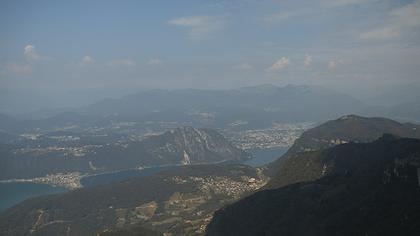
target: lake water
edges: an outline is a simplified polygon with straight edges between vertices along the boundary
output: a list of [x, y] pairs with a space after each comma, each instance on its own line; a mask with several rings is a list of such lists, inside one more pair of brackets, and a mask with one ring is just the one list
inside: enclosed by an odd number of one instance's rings
[[67, 189], [60, 187], [54, 187], [50, 185], [43, 184], [29, 183], [0, 183], [0, 212], [1, 212], [14, 205], [24, 200], [29, 198], [38, 196], [51, 194], [60, 193], [68, 191]]
[[[0, 183], [0, 212], [24, 200], [32, 197], [50, 194], [66, 192], [67, 189], [60, 187], [55, 187], [43, 184], [27, 183]], [[163, 170], [167, 170], [171, 168], [176, 168], [176, 166], [166, 166], [164, 167], [154, 167], [141, 170], [126, 170], [117, 172], [107, 173], [81, 178], [81, 184], [86, 187], [90, 187], [105, 184], [118, 182], [132, 177], [147, 176]], [[262, 149], [248, 150], [253, 156], [253, 158], [244, 162], [244, 164], [254, 167], [259, 167], [267, 164], [277, 159], [287, 151], [287, 148], [273, 148], [271, 149]]]
[[272, 162], [282, 156], [288, 149], [289, 148], [281, 147], [280, 148], [260, 149], [247, 150], [253, 155], [253, 158], [244, 162], [244, 164], [254, 167], [258, 167], [263, 166], [271, 162]]
[[[166, 166], [164, 167], [156, 167], [148, 168], [140, 170], [126, 170], [110, 173], [99, 174], [97, 175], [85, 177], [81, 179], [81, 184], [86, 187], [96, 186], [99, 185], [118, 182], [129, 178], [142, 176], [146, 176], [165, 170], [177, 167], [175, 166]], [[259, 167], [267, 164], [275, 160], [281, 156], [286, 152], [288, 148], [273, 148], [269, 149], [262, 149], [248, 150], [253, 156], [253, 158], [244, 162], [244, 164], [254, 167]]]

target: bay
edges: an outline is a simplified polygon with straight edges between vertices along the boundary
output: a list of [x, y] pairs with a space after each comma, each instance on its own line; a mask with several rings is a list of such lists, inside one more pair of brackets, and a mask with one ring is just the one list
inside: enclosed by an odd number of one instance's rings
[[249, 159], [243, 163], [252, 167], [260, 167], [274, 161], [282, 156], [288, 149], [288, 147], [277, 147], [279, 148], [259, 149], [255, 149], [247, 150], [248, 152], [252, 154], [253, 158]]
[[[0, 212], [19, 203], [24, 200], [32, 197], [65, 192], [69, 190], [62, 187], [55, 187], [50, 185], [33, 183], [15, 183], [0, 183]], [[160, 167], [152, 167], [139, 170], [137, 169], [125, 170], [88, 176], [81, 179], [81, 184], [85, 187], [90, 187], [118, 182], [130, 178], [144, 176], [148, 176], [158, 172], [172, 168], [176, 168], [176, 166], [164, 166]], [[254, 157], [242, 163], [254, 167], [261, 167], [279, 158], [286, 152], [288, 148], [272, 148], [268, 149], [256, 149], [248, 150], [252, 155]]]
[[50, 185], [33, 183], [20, 183], [12, 182], [10, 183], [0, 183], [0, 212], [1, 212], [29, 198], [45, 195], [51, 194], [62, 193], [68, 191], [68, 189], [61, 187], [55, 187]]

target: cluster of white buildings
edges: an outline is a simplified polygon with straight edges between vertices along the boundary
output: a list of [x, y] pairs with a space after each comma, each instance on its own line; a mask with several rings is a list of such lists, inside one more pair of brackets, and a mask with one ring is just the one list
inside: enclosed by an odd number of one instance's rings
[[272, 127], [265, 129], [260, 129], [240, 131], [225, 131], [224, 134], [234, 144], [240, 148], [244, 150], [255, 149], [263, 149], [285, 147], [290, 147], [299, 136], [306, 130], [311, 127], [310, 123], [285, 124], [279, 123], [275, 123]]

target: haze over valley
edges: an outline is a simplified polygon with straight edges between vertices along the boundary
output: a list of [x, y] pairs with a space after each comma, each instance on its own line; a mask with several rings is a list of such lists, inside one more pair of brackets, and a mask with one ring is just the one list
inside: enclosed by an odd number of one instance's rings
[[104, 236], [137, 235], [147, 236], [304, 235], [318, 236], [349, 235], [420, 235], [420, 17], [420, 0], [344, 0], [284, 1], [272, 0], [94, 1], [7, 0], [0, 3], [0, 235], [10, 236], [31, 235]]

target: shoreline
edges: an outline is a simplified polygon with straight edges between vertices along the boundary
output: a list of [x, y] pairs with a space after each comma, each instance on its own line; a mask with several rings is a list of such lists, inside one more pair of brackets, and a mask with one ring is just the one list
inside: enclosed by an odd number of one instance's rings
[[63, 187], [69, 190], [73, 190], [75, 189], [82, 188], [83, 187], [80, 181], [83, 177], [87, 176], [86, 174], [82, 174], [79, 172], [73, 172], [69, 173], [61, 173], [46, 175], [46, 176], [27, 179], [23, 178], [18, 179], [14, 179], [0, 180], [0, 183], [29, 183], [44, 184], [49, 185], [55, 187]]
[[[108, 174], [112, 174], [127, 171], [141, 171], [154, 168], [174, 167], [185, 166], [184, 164], [179, 164], [171, 165], [167, 165], [147, 166], [143, 166], [132, 168], [119, 170], [115, 170], [89, 174], [88, 173], [72, 172], [65, 173], [49, 174], [45, 176], [25, 179], [26, 178], [12, 179], [0, 180], [0, 183], [29, 183], [44, 184], [49, 185], [55, 187], [63, 187], [69, 190], [72, 190], [85, 187], [81, 183], [82, 178], [98, 176]], [[188, 164], [192, 166], [197, 165], [220, 164], [228, 161], [224, 160], [213, 163], [202, 163]], [[247, 161], [254, 159], [256, 157], [253, 157], [246, 160], [239, 161], [240, 164], [243, 164]], [[277, 149], [275, 148], [268, 148], [271, 149]], [[258, 150], [264, 150], [263, 148]]]

